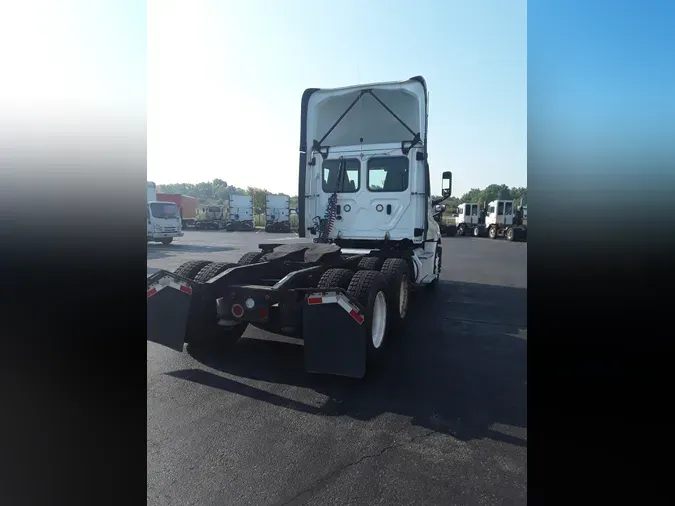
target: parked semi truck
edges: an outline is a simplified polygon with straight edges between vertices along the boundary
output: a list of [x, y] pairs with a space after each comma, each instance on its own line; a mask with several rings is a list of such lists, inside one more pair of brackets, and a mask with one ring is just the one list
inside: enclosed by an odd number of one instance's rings
[[442, 173], [442, 198], [431, 198], [427, 140], [428, 96], [425, 80], [419, 76], [405, 81], [353, 86], [335, 89], [309, 89], [303, 94], [301, 108], [298, 215], [300, 243], [260, 244], [258, 250], [245, 253], [237, 263], [191, 260], [172, 272], [160, 271], [147, 278], [147, 339], [178, 350], [195, 348], [215, 352], [237, 341], [249, 325], [280, 334], [304, 339], [304, 361], [307, 372], [363, 378], [369, 366], [381, 359], [391, 334], [407, 319], [409, 300], [413, 287], [436, 287], [441, 274], [442, 246], [436, 206], [451, 195], [451, 172]]
[[197, 230], [218, 230], [223, 229], [227, 226], [226, 209], [223, 205], [208, 205], [203, 207], [201, 215], [196, 222], [195, 226]]
[[174, 238], [183, 236], [179, 208], [174, 202], [159, 201], [157, 197], [156, 186], [155, 182], [147, 182], [146, 188], [147, 192], [146, 217], [147, 225], [147, 242], [160, 242], [165, 245], [170, 244]]
[[229, 231], [249, 231], [254, 229], [253, 206], [253, 198], [249, 195], [230, 195], [229, 205], [228, 222], [226, 228]]
[[265, 232], [291, 232], [290, 215], [290, 197], [286, 195], [267, 195], [266, 198], [266, 212], [265, 210], [266, 219]]
[[197, 217], [197, 200], [196, 198], [180, 194], [157, 193], [157, 200], [164, 202], [173, 202], [178, 206], [180, 214], [182, 226], [183, 229], [194, 227]]
[[[495, 200], [486, 204], [484, 208], [480, 211], [477, 223], [468, 222], [465, 217], [465, 230], [471, 230], [471, 234], [477, 237], [488, 237], [492, 239], [499, 237], [504, 237], [510, 241], [527, 241], [527, 207], [522, 205], [522, 199], [519, 205], [513, 200]], [[464, 204], [465, 207], [470, 204]], [[477, 204], [471, 204], [472, 207]]]

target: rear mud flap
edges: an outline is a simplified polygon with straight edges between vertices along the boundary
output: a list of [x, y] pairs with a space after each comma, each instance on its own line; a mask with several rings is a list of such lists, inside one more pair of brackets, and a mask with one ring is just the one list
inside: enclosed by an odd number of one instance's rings
[[362, 312], [344, 294], [333, 292], [321, 294], [310, 294], [307, 298], [303, 313], [304, 359], [306, 371], [311, 373], [328, 374], [362, 379], [366, 372], [366, 330]]
[[182, 352], [184, 343], [193, 288], [188, 281], [167, 271], [160, 271], [147, 278], [147, 340], [173, 349]]

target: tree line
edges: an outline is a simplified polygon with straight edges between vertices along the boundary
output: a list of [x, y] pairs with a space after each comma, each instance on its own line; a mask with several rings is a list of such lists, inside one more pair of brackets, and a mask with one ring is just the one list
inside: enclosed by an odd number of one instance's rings
[[[200, 205], [206, 205], [217, 204], [222, 205], [229, 201], [230, 195], [252, 195], [254, 213], [259, 214], [265, 213], [266, 195], [280, 195], [280, 193], [271, 192], [265, 189], [253, 187], [241, 188], [229, 185], [223, 179], [214, 179], [213, 181], [194, 184], [185, 183], [171, 184], [158, 184], [158, 191], [165, 193], [177, 193], [197, 198]], [[446, 213], [454, 213], [458, 205], [465, 202], [478, 203], [484, 203], [499, 199], [508, 200], [527, 201], [527, 187], [510, 187], [504, 184], [492, 184], [483, 189], [475, 188], [471, 189], [460, 198], [456, 197], [451, 197], [446, 200]], [[291, 208], [297, 208], [297, 196], [291, 196]]]

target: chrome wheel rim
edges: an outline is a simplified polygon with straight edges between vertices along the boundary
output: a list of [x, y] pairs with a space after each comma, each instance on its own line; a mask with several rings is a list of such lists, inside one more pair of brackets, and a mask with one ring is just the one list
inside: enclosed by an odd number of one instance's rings
[[380, 348], [383, 342], [386, 326], [387, 310], [386, 299], [383, 292], [379, 291], [375, 298], [371, 328], [372, 345], [377, 349]]
[[401, 280], [399, 300], [399, 311], [400, 319], [404, 319], [407, 313], [408, 302], [409, 298], [409, 281], [407, 275], [403, 275]]

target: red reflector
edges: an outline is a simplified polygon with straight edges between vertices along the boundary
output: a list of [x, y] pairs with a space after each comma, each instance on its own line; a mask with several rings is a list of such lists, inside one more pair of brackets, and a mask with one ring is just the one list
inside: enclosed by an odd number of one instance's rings
[[322, 302], [322, 297], [310, 297], [306, 300], [309, 305], [314, 305], [323, 303]]
[[244, 311], [242, 306], [238, 304], [236, 304], [232, 306], [232, 314], [237, 318], [242, 316]]
[[192, 289], [189, 287], [185, 285], [180, 285], [180, 290], [188, 294], [190, 294], [192, 293]]
[[352, 309], [349, 314], [353, 317], [352, 318], [360, 324], [362, 324], [364, 320], [364, 317], [354, 310]]
[[259, 311], [259, 317], [262, 318], [266, 318], [268, 314], [267, 309], [265, 308], [260, 308]]
[[157, 293], [157, 290], [154, 286], [151, 290], [147, 291], [147, 298], [148, 298]]

